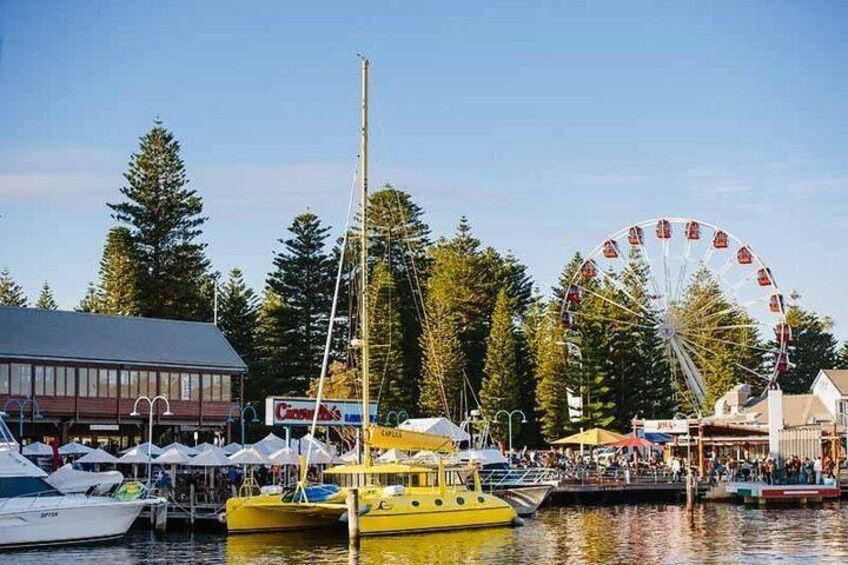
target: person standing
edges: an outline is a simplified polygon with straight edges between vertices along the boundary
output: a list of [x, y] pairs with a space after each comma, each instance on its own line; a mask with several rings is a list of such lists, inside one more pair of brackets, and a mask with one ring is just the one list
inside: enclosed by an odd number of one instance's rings
[[818, 485], [822, 484], [822, 471], [823, 467], [822, 464], [822, 460], [820, 456], [817, 456], [815, 460], [813, 465], [813, 469], [815, 474], [815, 484]]

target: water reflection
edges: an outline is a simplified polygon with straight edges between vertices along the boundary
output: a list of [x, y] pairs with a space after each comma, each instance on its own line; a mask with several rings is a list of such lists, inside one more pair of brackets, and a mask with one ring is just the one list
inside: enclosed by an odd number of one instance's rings
[[721, 504], [697, 505], [689, 512], [684, 506], [658, 505], [553, 508], [544, 510], [522, 527], [362, 539], [359, 549], [350, 550], [345, 531], [227, 536], [221, 533], [201, 532], [189, 533], [169, 532], [163, 540], [146, 530], [134, 531], [123, 541], [99, 545], [3, 553], [3, 558], [18, 564], [167, 563], [293, 564], [297, 563], [399, 565], [470, 563], [515, 564], [579, 563], [773, 563], [848, 563], [848, 505], [833, 503], [819, 507], [805, 508], [761, 509]]

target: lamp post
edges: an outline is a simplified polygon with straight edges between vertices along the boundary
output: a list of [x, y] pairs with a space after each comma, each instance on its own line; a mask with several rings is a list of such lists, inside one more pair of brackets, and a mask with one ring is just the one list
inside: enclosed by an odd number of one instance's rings
[[680, 413], [675, 414], [675, 419], [679, 418], [685, 418], [687, 422], [687, 466], [686, 485], [687, 507], [692, 508], [694, 501], [694, 487], [692, 474], [691, 449], [691, 431], [689, 422], [691, 417], [695, 416], [696, 414], [687, 415]]
[[33, 414], [32, 415], [33, 420], [39, 420], [43, 419], [38, 400], [28, 397], [22, 399], [14, 398], [9, 398], [4, 404], [2, 412], [8, 414], [9, 410], [8, 411], [9, 406], [17, 406], [19, 411], [19, 433], [18, 438], [21, 442], [23, 438], [23, 431], [25, 412], [28, 405], [32, 407]]
[[131, 417], [138, 417], [142, 415], [138, 412], [138, 403], [143, 400], [147, 402], [149, 409], [149, 428], [147, 462], [147, 475], [148, 487], [151, 481], [152, 465], [152, 445], [153, 423], [153, 418], [155, 411], [155, 405], [157, 401], [161, 401], [165, 403], [166, 410], [162, 415], [168, 417], [175, 415], [171, 411], [170, 405], [168, 400], [165, 396], [159, 395], [152, 398], [143, 395], [137, 398], [134, 403], [133, 410], [130, 414]]
[[[409, 418], [408, 414], [405, 410], [401, 410], [396, 411], [392, 410], [386, 414], [385, 423], [387, 426], [391, 424], [391, 419], [394, 414], [395, 420], [397, 425], [398, 425]], [[404, 418], [402, 420], [401, 414]]]
[[259, 423], [258, 415], [254, 407], [249, 403], [240, 408], [237, 404], [231, 405], [227, 420], [227, 423], [232, 424], [235, 420], [233, 416], [238, 416], [240, 422], [241, 434], [240, 436], [242, 448], [245, 444], [245, 419], [248, 411], [252, 412], [252, 416], [251, 423]]
[[510, 411], [501, 409], [495, 413], [493, 422], [498, 423], [498, 418], [501, 413], [506, 414], [508, 419], [508, 433], [509, 455], [510, 463], [512, 463], [513, 453], [513, 445], [512, 422], [513, 416], [520, 414], [522, 418], [521, 423], [527, 423], [526, 416], [522, 410], [518, 409]]

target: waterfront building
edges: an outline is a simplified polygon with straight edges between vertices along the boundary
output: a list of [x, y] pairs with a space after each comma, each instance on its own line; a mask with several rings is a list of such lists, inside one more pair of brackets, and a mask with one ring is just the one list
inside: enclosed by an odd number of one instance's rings
[[72, 440], [103, 439], [125, 446], [132, 445], [147, 435], [148, 413], [146, 403], [140, 407], [141, 416], [130, 416], [137, 397], [161, 395], [169, 399], [173, 417], [165, 417], [163, 403], [157, 403], [156, 432], [192, 433], [224, 430], [231, 408], [239, 405], [247, 367], [217, 327], [210, 323], [116, 316], [27, 308], [0, 307], [0, 409], [6, 412], [7, 421], [16, 434], [22, 429], [22, 437], [32, 439], [55, 438], [62, 444]]

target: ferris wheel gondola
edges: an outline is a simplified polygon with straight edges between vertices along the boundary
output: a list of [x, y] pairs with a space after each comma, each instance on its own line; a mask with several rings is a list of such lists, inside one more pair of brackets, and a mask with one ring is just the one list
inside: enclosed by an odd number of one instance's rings
[[653, 329], [663, 343], [668, 365], [683, 391], [697, 408], [703, 408], [708, 395], [708, 376], [729, 367], [747, 381], [758, 380], [767, 388], [775, 385], [780, 374], [790, 369], [789, 351], [792, 333], [786, 319], [784, 300], [771, 269], [748, 245], [725, 229], [701, 220], [669, 217], [634, 223], [608, 236], [585, 257], [566, 288], [562, 303], [562, 318], [565, 333], [571, 334], [592, 323], [621, 325]]

